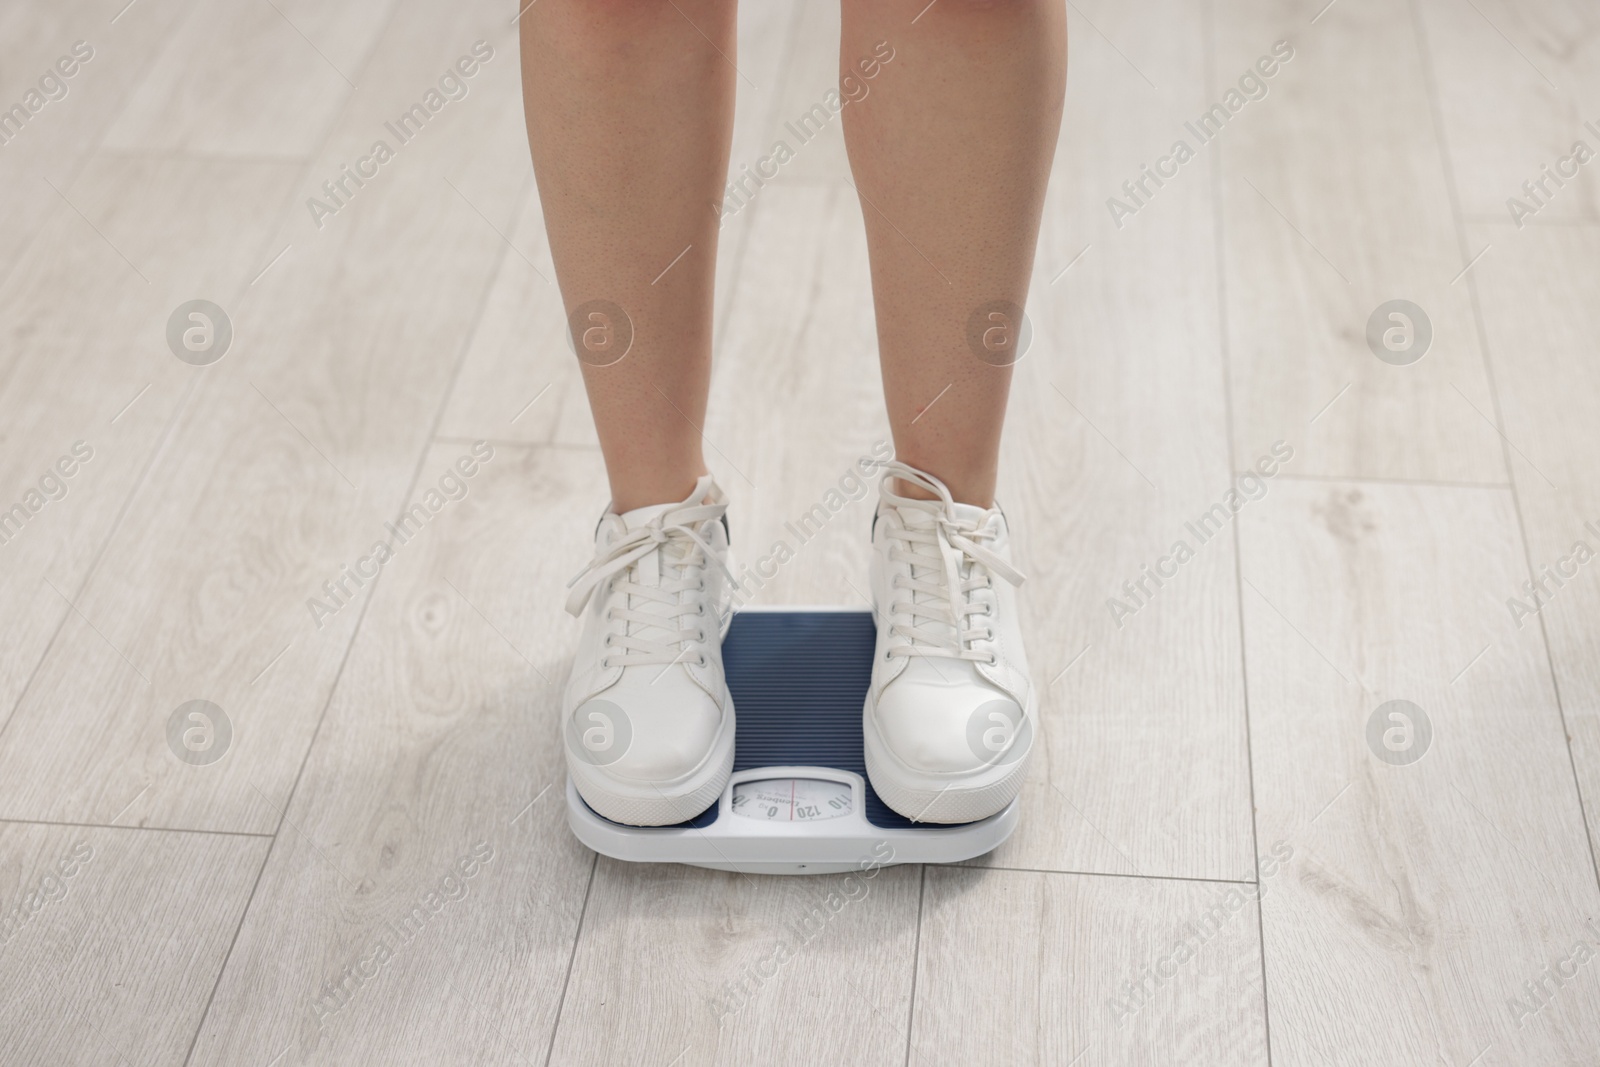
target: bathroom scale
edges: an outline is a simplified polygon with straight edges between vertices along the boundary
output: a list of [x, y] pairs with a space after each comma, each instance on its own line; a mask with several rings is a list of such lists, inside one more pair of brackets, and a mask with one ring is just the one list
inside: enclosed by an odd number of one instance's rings
[[570, 778], [567, 784], [568, 822], [576, 837], [595, 852], [623, 861], [680, 863], [721, 870], [768, 874], [818, 874], [871, 869], [903, 863], [950, 863], [970, 859], [994, 849], [1010, 835], [1019, 819], [1016, 799], [988, 819], [962, 824], [917, 823], [893, 811], [874, 793], [865, 771], [861, 717], [875, 653], [876, 628], [870, 612], [845, 608], [744, 608], [735, 615], [723, 644], [724, 668], [737, 716], [733, 772], [719, 799], [694, 818], [672, 826], [640, 827], [616, 823], [597, 814], [584, 802]]

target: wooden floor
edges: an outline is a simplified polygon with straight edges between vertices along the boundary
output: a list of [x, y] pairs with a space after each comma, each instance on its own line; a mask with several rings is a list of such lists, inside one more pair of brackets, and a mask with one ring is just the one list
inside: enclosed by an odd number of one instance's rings
[[[605, 494], [523, 140], [512, 5], [496, 0], [32, 0], [0, 7], [0, 107], [11, 108], [80, 40], [91, 53], [0, 153], [0, 510], [19, 504], [0, 562], [0, 1065], [540, 1064], [1583, 1065], [1600, 1063], [1600, 463], [1600, 163], [1554, 183], [1576, 140], [1600, 150], [1600, 14], [1585, 0], [1074, 0], [1068, 102], [1029, 300], [1034, 344], [1018, 367], [1001, 492], [1021, 538], [1031, 657], [1047, 696], [1020, 828], [1000, 850], [967, 866], [887, 869], [861, 893], [838, 877], [780, 879], [596, 860], [565, 828], [556, 703], [576, 633], [559, 602]], [[710, 452], [745, 544], [768, 545], [884, 434], [862, 222], [835, 121], [724, 227]], [[838, 7], [825, 0], [748, 0], [741, 13], [735, 166], [753, 162], [836, 81]], [[859, 603], [869, 505], [854, 503], [762, 591], [767, 603]], [[478, 40], [493, 49], [468, 87], [331, 214], [305, 207]], [[480, 439], [494, 448], [465, 489], [361, 587], [341, 576]], [[233, 335], [223, 359], [201, 366], [174, 358], [168, 318], [198, 297], [223, 308]], [[1420, 306], [1432, 332], [1424, 358], [1368, 345], [1369, 318], [1394, 299]], [[1279, 42], [1293, 51], [1212, 140], [1190, 128]], [[1134, 200], [1123, 189], [1182, 138], [1194, 156]], [[306, 602], [342, 578], [347, 592], [314, 617]], [[1202, 538], [1192, 524], [1220, 502], [1228, 516]]]

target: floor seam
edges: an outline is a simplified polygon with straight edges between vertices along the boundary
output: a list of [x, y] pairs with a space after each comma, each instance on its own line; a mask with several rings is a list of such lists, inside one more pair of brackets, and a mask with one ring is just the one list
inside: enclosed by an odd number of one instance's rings
[[[1492, 403], [1496, 431], [1522, 547], [1523, 563], [1531, 580], [1537, 578], [1510, 450], [1509, 440], [1504, 433], [1505, 420], [1484, 316], [1475, 276], [1467, 271], [1466, 282], [1482, 364]], [[1453, 162], [1448, 147], [1447, 134], [1437, 93], [1437, 81], [1428, 47], [1425, 23], [1416, 0], [1409, 0], [1408, 4], [1417, 40], [1424, 78], [1460, 256], [1466, 259], [1469, 247]], [[1582, 782], [1572, 747], [1572, 733], [1568, 721], [1545, 618], [1542, 610], [1538, 615], [1540, 635], [1564, 744], [1567, 752], [1585, 844], [1589, 853], [1596, 887], [1600, 889], [1600, 858], [1596, 855], [1594, 834], [1589, 823]]]

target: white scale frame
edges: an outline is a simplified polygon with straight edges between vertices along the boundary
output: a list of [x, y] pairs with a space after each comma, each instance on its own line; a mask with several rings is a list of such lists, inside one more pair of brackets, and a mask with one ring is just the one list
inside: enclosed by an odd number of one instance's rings
[[[993, 850], [1011, 834], [1018, 822], [1018, 800], [986, 819], [966, 824], [881, 828], [870, 823], [865, 816], [866, 781], [854, 771], [819, 766], [775, 765], [735, 771], [717, 801], [717, 817], [705, 827], [634, 827], [611, 822], [594, 813], [583, 801], [570, 777], [566, 786], [569, 828], [584, 845], [603, 855], [627, 862], [674, 863], [752, 874], [828, 874], [910, 863], [950, 864], [968, 860]], [[850, 787], [851, 809], [843, 815], [811, 820], [768, 820], [738, 813], [733, 804], [736, 787], [746, 782], [795, 779], [840, 783]], [[762, 606], [741, 610], [790, 612], [855, 610], [835, 607]]]
[[[681, 863], [711, 869], [756, 874], [826, 874], [908, 863], [957, 863], [989, 852], [1008, 837], [1018, 821], [1017, 801], [980, 822], [949, 826], [931, 824], [908, 828], [879, 828], [868, 822], [864, 815], [865, 783], [855, 772], [823, 767], [779, 766], [746, 769], [733, 774], [718, 801], [718, 817], [705, 828], [683, 827], [648, 828], [626, 826], [603, 819], [585, 805], [570, 778], [567, 783], [568, 825], [581, 842], [602, 855], [629, 862]], [[789, 778], [840, 782], [851, 786], [852, 808], [845, 816], [809, 821], [764, 820], [736, 813], [731, 805], [735, 786], [742, 782]]]

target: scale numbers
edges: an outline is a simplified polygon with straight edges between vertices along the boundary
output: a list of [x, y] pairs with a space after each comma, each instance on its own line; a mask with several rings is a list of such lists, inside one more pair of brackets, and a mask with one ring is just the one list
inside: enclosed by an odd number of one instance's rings
[[852, 809], [851, 786], [845, 783], [822, 779], [787, 778], [739, 782], [733, 787], [732, 809], [735, 814], [756, 820], [789, 822], [810, 822], [846, 816]]

